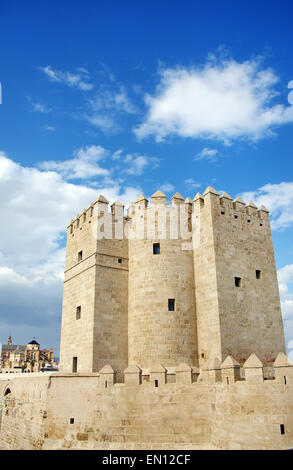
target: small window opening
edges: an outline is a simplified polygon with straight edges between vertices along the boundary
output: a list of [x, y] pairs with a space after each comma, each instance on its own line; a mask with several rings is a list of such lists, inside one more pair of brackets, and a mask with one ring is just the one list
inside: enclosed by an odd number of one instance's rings
[[168, 299], [168, 310], [171, 311], [175, 311], [175, 299]]
[[11, 392], [10, 388], [7, 388], [4, 394], [4, 396], [6, 396], [11, 393]]
[[263, 226], [262, 222], [261, 224], [260, 222], [260, 226]]
[[78, 252], [78, 262], [82, 261], [83, 257], [83, 251], [79, 251], [81, 252]]
[[229, 379], [230, 378], [226, 377], [227, 385], [229, 385]]
[[108, 381], [105, 381], [105, 387], [106, 389], [108, 385], [107, 382]]
[[76, 320], [80, 319], [81, 317], [81, 306], [78, 306], [76, 309]]
[[256, 279], [261, 279], [262, 275], [262, 272], [260, 270], [256, 270]]
[[251, 220], [249, 219], [247, 219], [247, 221], [249, 224]]
[[118, 258], [118, 263], [121, 264], [122, 264], [122, 259], [120, 258]]
[[74, 418], [70, 418], [70, 424], [74, 424]]
[[158, 380], [155, 380], [155, 387], [158, 387]]
[[284, 376], [284, 383], [286, 386], [286, 376]]
[[237, 219], [238, 219], [238, 215], [234, 215], [234, 218]]
[[75, 373], [77, 372], [77, 357], [73, 357], [73, 363], [72, 372]]
[[201, 353], [201, 358], [204, 358], [205, 357], [204, 353]]
[[223, 216], [225, 213], [225, 211], [222, 210], [221, 213]]
[[241, 287], [242, 282], [241, 278], [237, 277], [235, 277], [235, 287]]
[[160, 254], [160, 243], [154, 243], [153, 246], [153, 254], [156, 255]]
[[280, 429], [281, 435], [284, 435], [285, 433], [285, 429], [284, 424], [280, 424]]

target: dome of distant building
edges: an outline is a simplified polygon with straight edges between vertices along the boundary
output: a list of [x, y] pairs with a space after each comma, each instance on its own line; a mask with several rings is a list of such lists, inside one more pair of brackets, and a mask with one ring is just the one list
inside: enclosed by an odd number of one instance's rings
[[36, 345], [40, 345], [38, 342], [33, 339], [32, 341], [27, 344]]

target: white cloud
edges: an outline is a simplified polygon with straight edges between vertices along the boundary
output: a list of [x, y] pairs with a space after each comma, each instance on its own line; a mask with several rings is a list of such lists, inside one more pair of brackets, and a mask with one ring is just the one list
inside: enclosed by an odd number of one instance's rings
[[[83, 119], [106, 134], [114, 134], [121, 130], [123, 123], [122, 117], [126, 115], [131, 115], [137, 113], [137, 108], [130, 98], [125, 86], [118, 82], [107, 66], [102, 64], [102, 75], [106, 75], [106, 81], [104, 76], [99, 82], [99, 86], [95, 85], [88, 70], [82, 67], [77, 68], [75, 72], [58, 70], [49, 65], [42, 67], [38, 67], [46, 76], [52, 82], [59, 83], [85, 91], [92, 92], [87, 95], [86, 100], [83, 105], [81, 112], [78, 113], [79, 118]], [[45, 108], [39, 103], [34, 105], [35, 109], [41, 112], [45, 112]]]
[[0, 266], [0, 285], [3, 286], [12, 284], [29, 286], [31, 283], [29, 279], [27, 279], [23, 276], [14, 271], [13, 269], [6, 266]]
[[63, 161], [48, 161], [42, 162], [39, 166], [44, 170], [49, 171], [53, 170], [58, 172], [66, 179], [83, 179], [90, 178], [101, 175], [109, 175], [109, 170], [99, 167], [98, 161], [105, 159], [109, 152], [100, 146], [92, 145], [78, 150], [74, 152], [75, 158]]
[[158, 188], [159, 189], [164, 192], [171, 192], [175, 190], [175, 186], [172, 184], [167, 182], [165, 183]]
[[119, 160], [121, 156], [123, 151], [121, 150], [123, 149], [118, 149], [120, 150], [115, 151], [112, 156], [112, 160]]
[[287, 299], [282, 302], [282, 312], [284, 320], [289, 319], [293, 319], [293, 297], [291, 293], [292, 300], [288, 299]]
[[95, 127], [96, 127], [102, 130], [102, 132], [107, 133], [112, 133], [116, 132], [120, 128], [113, 118], [109, 117], [110, 116], [101, 115], [94, 113], [96, 114], [93, 114], [85, 115], [85, 119], [91, 124]]
[[52, 110], [42, 103], [40, 102], [35, 102], [30, 96], [26, 96], [27, 100], [30, 104], [32, 109], [33, 110], [37, 112], [44, 113], [48, 113], [52, 111]]
[[117, 109], [119, 111], [123, 111], [131, 114], [136, 112], [136, 108], [130, 100], [124, 88], [121, 88], [119, 92], [115, 94], [112, 98], [113, 103], [113, 107]]
[[194, 158], [194, 160], [201, 160], [205, 159], [209, 162], [213, 162], [216, 161], [216, 157], [218, 153], [218, 151], [217, 149], [213, 149], [206, 147], [205, 146]]
[[94, 88], [94, 85], [90, 81], [89, 73], [86, 69], [82, 68], [78, 68], [79, 73], [75, 73], [68, 71], [62, 71], [55, 69], [55, 70], [49, 65], [43, 67], [38, 67], [51, 81], [65, 84], [71, 87], [75, 87], [84, 91], [88, 91]]
[[101, 129], [105, 133], [114, 133], [120, 130], [119, 116], [127, 114], [133, 114], [137, 111], [136, 107], [132, 102], [129, 97], [126, 90], [122, 85], [119, 85], [115, 82], [108, 85], [101, 85], [97, 93], [88, 102], [89, 110], [84, 116], [92, 125]]
[[[287, 350], [293, 349], [293, 264], [287, 265], [282, 268], [278, 270], [278, 274], [279, 288], [281, 300], [281, 304], [283, 320], [284, 324], [285, 336], [287, 340]], [[293, 358], [292, 351], [288, 356]]]
[[94, 98], [89, 101], [94, 111], [99, 111], [103, 110], [129, 113], [131, 114], [136, 112], [136, 108], [130, 100], [124, 87], [122, 86], [117, 87], [116, 85], [112, 85], [108, 90], [106, 86], [101, 86], [99, 90], [96, 94]]
[[146, 117], [143, 123], [134, 130], [138, 138], [143, 138], [153, 134], [158, 142], [169, 136], [178, 136], [183, 137], [221, 140], [225, 143], [230, 143], [237, 138], [243, 138], [255, 141], [271, 134], [275, 126], [293, 122], [293, 107], [280, 104], [274, 104], [273, 100], [276, 96], [276, 85], [279, 79], [271, 69], [262, 69], [259, 61], [252, 60], [241, 63], [231, 60], [223, 60], [221, 64], [212, 60], [207, 62], [204, 67], [197, 67], [189, 68], [183, 67], [160, 69], [160, 82], [154, 95], [145, 95], [145, 101], [148, 108]]
[[158, 159], [153, 157], [149, 157], [145, 155], [141, 155], [135, 154], [134, 155], [128, 154], [125, 158], [123, 163], [127, 165], [127, 169], [124, 170], [126, 174], [131, 175], [135, 175], [140, 176], [145, 170], [148, 166], [152, 165], [155, 167], [159, 166], [158, 165]]
[[42, 113], [46, 113], [50, 111], [42, 104], [40, 103], [35, 103], [34, 106], [35, 111], [38, 111]]
[[[159, 163], [159, 159], [145, 155], [141, 155], [136, 153], [123, 155], [123, 151], [120, 149], [112, 153], [101, 146], [93, 145], [78, 149], [74, 153], [74, 158], [68, 160], [54, 161], [45, 161], [40, 163], [39, 166], [42, 170], [51, 171], [55, 171], [67, 180], [82, 179], [90, 180], [98, 176], [103, 177], [103, 184], [114, 186], [121, 181], [119, 178], [111, 179], [110, 175], [115, 169], [129, 175], [135, 175], [139, 176], [150, 166], [157, 167]], [[106, 159], [119, 162], [119, 168], [114, 167], [109, 169], [101, 167], [100, 162]], [[100, 186], [101, 182], [88, 182], [88, 184]]]
[[192, 178], [187, 178], [189, 179], [185, 179], [184, 182], [187, 187], [187, 189], [195, 189], [200, 187], [201, 185], [201, 184], [197, 182]]
[[46, 130], [50, 132], [54, 132], [56, 128], [53, 126], [48, 125], [44, 125], [43, 124], [42, 129]]
[[270, 210], [272, 221], [271, 220], [272, 229], [276, 230], [279, 229], [285, 229], [293, 224], [293, 182], [282, 182], [278, 184], [267, 184], [254, 191], [242, 193], [240, 197], [247, 201], [253, 200], [258, 206], [263, 205]]

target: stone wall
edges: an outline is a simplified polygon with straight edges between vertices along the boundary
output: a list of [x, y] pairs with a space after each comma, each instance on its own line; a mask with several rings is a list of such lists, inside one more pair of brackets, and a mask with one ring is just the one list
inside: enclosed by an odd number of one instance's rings
[[[42, 449], [45, 437], [45, 430], [44, 421], [46, 416], [48, 404], [47, 395], [49, 384], [49, 377], [35, 372], [30, 374], [9, 374], [9, 379], [6, 379], [6, 374], [0, 379], [0, 450], [24, 450], [28, 449], [35, 450]], [[8, 388], [11, 392], [3, 398]]]
[[1, 377], [0, 382], [1, 399], [8, 385], [12, 392], [1, 402], [2, 413], [0, 435], [1, 446], [5, 449], [186, 449], [286, 449], [293, 447], [293, 366], [281, 355], [275, 367], [275, 379], [264, 380], [262, 365], [253, 354], [244, 366], [245, 379], [240, 378], [239, 364], [231, 360], [221, 365], [220, 374], [202, 371], [195, 382], [192, 377], [192, 369], [183, 363], [176, 368], [175, 383], [169, 383], [166, 379], [167, 368], [157, 367], [150, 370], [148, 380], [142, 380], [140, 368], [131, 366], [126, 370], [124, 383], [115, 383], [115, 371], [109, 366], [104, 367], [99, 374], [54, 374], [25, 377], [18, 375], [9, 378]]

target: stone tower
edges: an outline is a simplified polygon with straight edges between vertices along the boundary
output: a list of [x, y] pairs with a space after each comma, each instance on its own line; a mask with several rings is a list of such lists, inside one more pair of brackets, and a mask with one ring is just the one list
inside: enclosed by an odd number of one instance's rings
[[71, 222], [68, 228], [61, 337], [60, 366], [63, 372], [96, 372], [109, 363], [120, 376], [128, 364], [147, 368], [160, 363], [171, 367], [183, 362], [204, 369], [212, 368], [231, 354], [241, 364], [254, 352], [264, 364], [271, 365], [279, 352], [285, 350], [278, 286], [268, 211], [263, 207], [258, 208], [252, 203], [247, 204], [238, 198], [234, 200], [226, 193], [220, 195], [209, 186], [202, 195], [198, 193], [193, 200], [184, 198], [177, 192], [171, 199], [171, 205], [166, 205], [166, 197], [160, 190], [153, 194], [151, 207], [143, 194], [131, 205], [125, 217], [122, 202], [116, 201], [108, 212], [108, 202], [102, 195]]
[[198, 193], [193, 201], [195, 218], [193, 228], [193, 251], [198, 339], [198, 350], [200, 366], [210, 365], [217, 357], [221, 362], [230, 354], [241, 364], [254, 352], [266, 364], [271, 365], [280, 351], [285, 352], [284, 336], [274, 255], [268, 210], [262, 206], [258, 209], [252, 202], [247, 204], [239, 198], [233, 200], [226, 192], [220, 196], [213, 188], [208, 187], [202, 196]]
[[115, 221], [123, 211], [123, 205], [118, 201], [111, 206], [111, 213], [108, 213], [108, 201], [102, 195], [100, 197], [72, 221], [67, 230], [67, 239], [66, 262], [64, 285], [60, 357], [61, 370], [68, 372], [80, 371], [87, 372], [94, 372], [99, 370], [106, 364], [110, 362], [116, 370], [123, 371], [128, 361], [127, 325], [128, 293], [128, 243], [119, 233], [114, 240], [111, 235], [115, 228]]
[[166, 208], [166, 196], [158, 190], [152, 197], [152, 205], [148, 208], [147, 200], [141, 197], [135, 202], [135, 217], [133, 217], [132, 236], [129, 237], [129, 286], [128, 327], [129, 363], [147, 367], [159, 362], [167, 366], [173, 366], [182, 362], [193, 365], [197, 365], [197, 340], [192, 249], [182, 251], [182, 240], [179, 230], [175, 233], [177, 226], [172, 223], [172, 216], [180, 215], [179, 207], [186, 205], [182, 196], [176, 193], [171, 200], [171, 206]]

